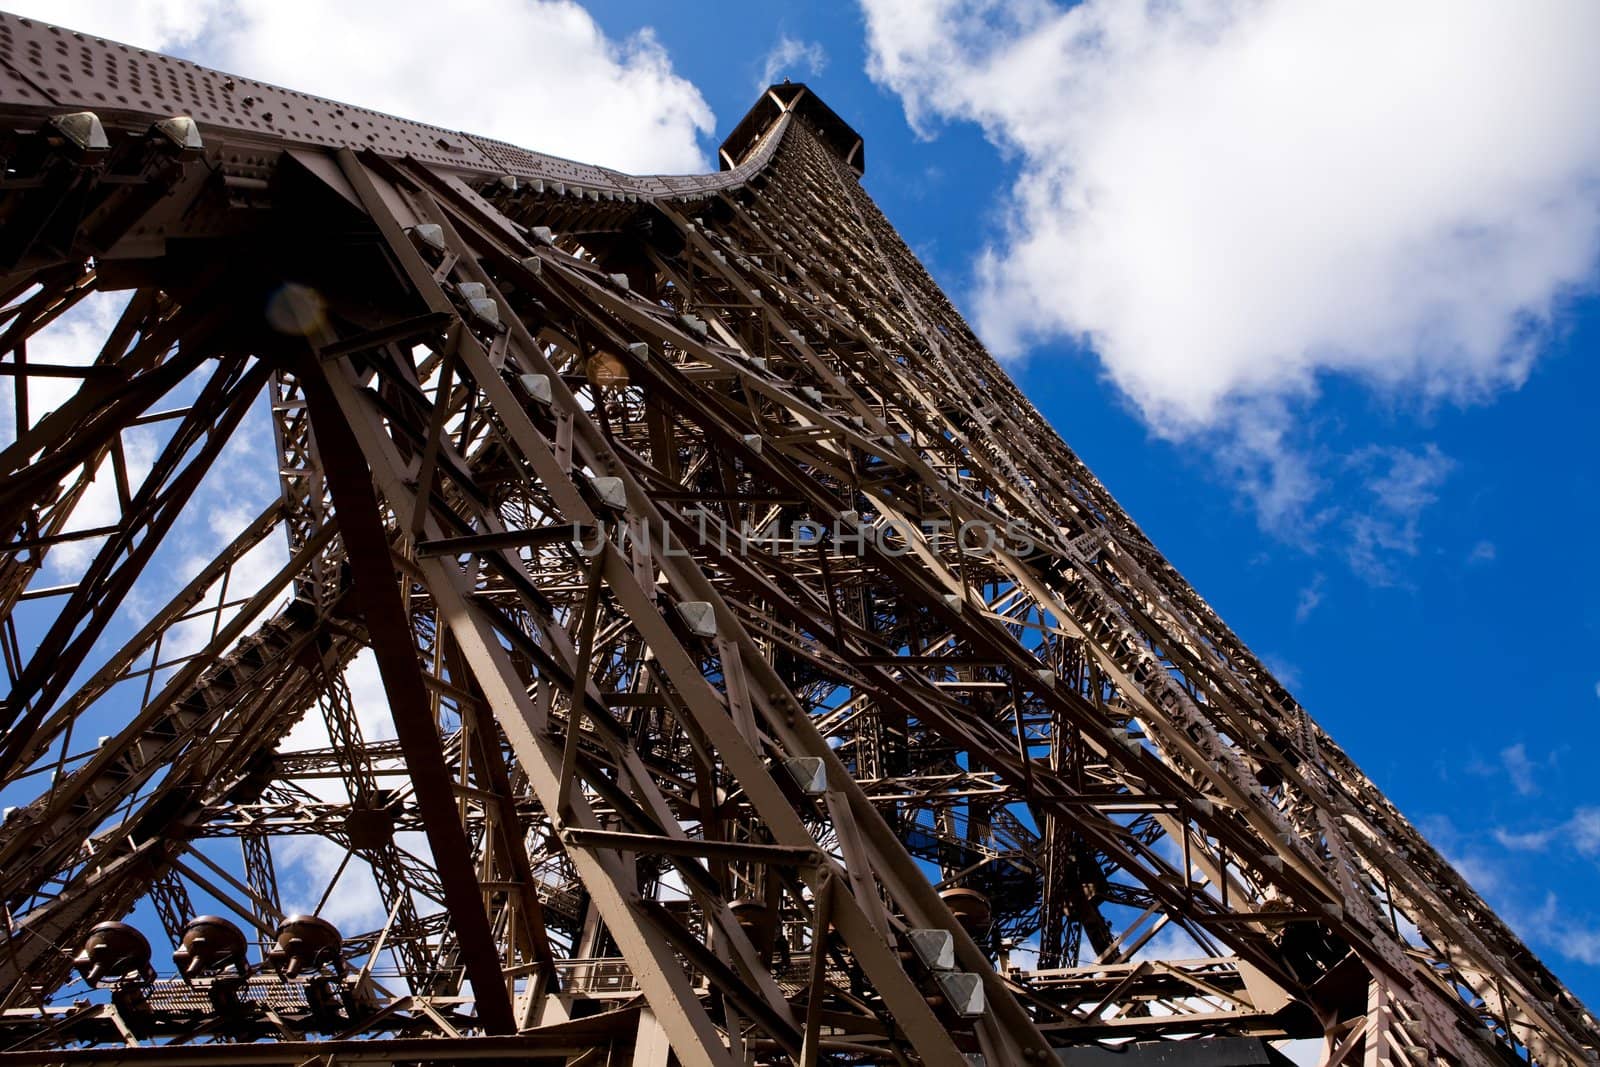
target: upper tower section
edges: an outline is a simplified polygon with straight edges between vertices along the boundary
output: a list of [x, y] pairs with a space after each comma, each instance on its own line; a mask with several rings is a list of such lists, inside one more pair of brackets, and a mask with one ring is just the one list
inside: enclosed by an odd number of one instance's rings
[[793, 113], [809, 122], [826, 145], [859, 176], [864, 173], [864, 141], [858, 133], [803, 83], [784, 82], [770, 86], [730, 133], [719, 149], [719, 159], [722, 170], [735, 169], [754, 155], [766, 136], [776, 128], [785, 113]]

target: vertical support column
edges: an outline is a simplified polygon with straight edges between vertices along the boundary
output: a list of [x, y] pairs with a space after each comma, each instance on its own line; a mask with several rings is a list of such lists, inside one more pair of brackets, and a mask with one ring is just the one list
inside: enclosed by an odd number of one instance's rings
[[364, 614], [371, 642], [460, 947], [467, 979], [472, 983], [479, 1022], [488, 1033], [514, 1032], [514, 1017], [494, 937], [474, 870], [474, 860], [457, 815], [453, 786], [432, 712], [405, 604], [400, 595], [389, 542], [381, 520], [377, 498], [360, 445], [341, 413], [320, 368], [307, 358], [301, 375], [313, 429], [320, 444], [328, 483], [352, 575], [355, 600]]
[[641, 1008], [632, 1062], [633, 1067], [668, 1067], [671, 1048], [664, 1029], [649, 1006]]

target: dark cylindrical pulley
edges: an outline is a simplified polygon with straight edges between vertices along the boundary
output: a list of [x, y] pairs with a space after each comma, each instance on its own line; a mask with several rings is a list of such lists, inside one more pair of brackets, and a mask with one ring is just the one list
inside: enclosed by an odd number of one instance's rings
[[329, 966], [338, 969], [342, 967], [342, 939], [338, 929], [330, 922], [315, 915], [297, 914], [286, 919], [277, 929], [275, 946], [267, 952], [267, 962], [287, 977], [293, 977], [303, 972]]
[[774, 945], [777, 929], [777, 913], [765, 900], [754, 898], [741, 898], [730, 902], [729, 906], [738, 924], [755, 947], [764, 954], [770, 952]]
[[976, 937], [987, 931], [993, 917], [990, 902], [986, 895], [976, 890], [963, 887], [945, 889], [940, 895], [955, 917], [969, 934]]
[[154, 981], [155, 973], [151, 964], [152, 950], [148, 940], [139, 930], [127, 923], [119, 921], [107, 921], [94, 926], [73, 962], [85, 982], [92, 987], [105, 979], [121, 981], [135, 976], [145, 982]]
[[180, 947], [172, 954], [182, 976], [190, 978], [217, 974], [231, 967], [241, 976], [247, 973], [246, 957], [248, 945], [245, 935], [234, 923], [220, 916], [208, 915], [194, 918], [184, 927]]

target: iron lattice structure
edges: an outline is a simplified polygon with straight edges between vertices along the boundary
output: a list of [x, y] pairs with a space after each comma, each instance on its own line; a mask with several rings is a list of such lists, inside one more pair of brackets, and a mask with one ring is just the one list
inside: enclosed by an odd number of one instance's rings
[[[860, 187], [862, 141], [803, 85], [774, 85], [726, 141], [717, 175], [637, 178], [309, 97], [27, 20], [0, 15], [0, 372], [10, 387], [12, 435], [2, 452], [5, 823], [0, 831], [0, 1063], [423, 1063], [515, 1058], [532, 1064], [975, 1064], [1085, 1063], [1115, 1045], [1128, 1062], [1272, 1063], [1277, 1038], [1321, 1038], [1329, 1064], [1594, 1063], [1595, 1021], [1302, 710], [1164, 559], [1005, 376]], [[227, 545], [173, 562], [173, 542], [230, 446], [256, 457], [273, 499]], [[320, 839], [340, 861], [310, 888], [316, 911], [366, 871], [384, 919], [365, 930], [294, 914], [282, 878], [306, 879], [305, 845]], [[361, 656], [375, 660], [393, 730], [370, 737], [347, 674]], [[106, 323], [82, 358], [48, 358], [47, 337]], [[283, 743], [303, 719], [326, 730], [312, 749]]]

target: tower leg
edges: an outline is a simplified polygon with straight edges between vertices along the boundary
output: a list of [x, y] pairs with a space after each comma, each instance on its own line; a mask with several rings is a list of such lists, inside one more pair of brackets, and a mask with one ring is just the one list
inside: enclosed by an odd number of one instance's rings
[[670, 1052], [670, 1047], [665, 1030], [649, 1007], [644, 1007], [640, 1014], [634, 1052], [633, 1067], [668, 1067]]

